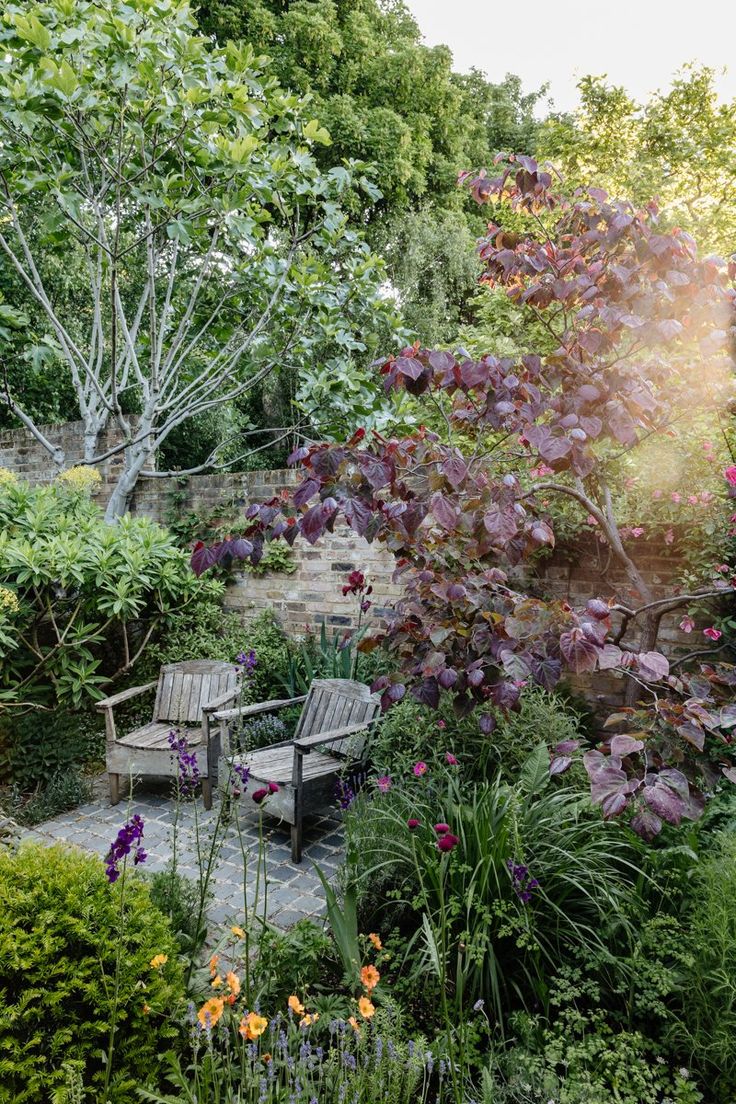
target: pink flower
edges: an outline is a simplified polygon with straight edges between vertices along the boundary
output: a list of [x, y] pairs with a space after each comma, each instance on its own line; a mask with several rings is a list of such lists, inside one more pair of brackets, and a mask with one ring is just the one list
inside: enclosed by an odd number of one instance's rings
[[719, 640], [722, 635], [721, 631], [711, 626], [703, 630], [703, 634], [711, 640], [715, 641]]
[[736, 465], [733, 465], [724, 470], [723, 474], [729, 484], [736, 487]]
[[645, 532], [644, 528], [640, 527], [635, 527], [631, 529], [631, 535], [635, 538], [641, 537]]
[[700, 494], [700, 500], [702, 504], [708, 504], [714, 500], [714, 496], [712, 492], [706, 491]]
[[260, 788], [252, 793], [252, 799], [255, 803], [259, 805], [263, 802], [265, 798], [269, 796], [269, 790], [266, 788]]
[[667, 545], [670, 545], [674, 543], [675, 537], [673, 529], [669, 528], [665, 534], [664, 540]]
[[448, 832], [440, 837], [437, 841], [437, 847], [441, 852], [446, 853], [451, 852], [456, 845], [460, 842], [459, 838]]
[[702, 443], [703, 450], [707, 452], [712, 451], [713, 447], [714, 447], [712, 441], [707, 440]]
[[392, 782], [389, 776], [382, 776], [376, 780], [376, 784], [378, 788], [381, 793], [386, 793], [390, 790], [392, 786]]
[[697, 495], [689, 495], [687, 500], [690, 505], [697, 505], [699, 500]]
[[280, 786], [271, 780], [268, 784], [268, 789], [271, 794], [276, 794], [279, 790]]
[[721, 573], [728, 573], [730, 569], [727, 564], [719, 564], [721, 565], [716, 565], [715, 570]]
[[538, 478], [552, 474], [554, 470], [543, 462], [535, 467], [530, 469], [530, 475], [534, 478]]
[[415, 818], [411, 818], [407, 820], [407, 825], [410, 830], [414, 830], [420, 826], [420, 821]]
[[422, 761], [418, 761], [413, 768], [413, 772], [416, 777], [421, 777], [427, 773], [428, 768], [426, 763]]
[[653, 499], [658, 500], [662, 498], [663, 493], [661, 489], [656, 489], [658, 490], [653, 491], [652, 496]]
[[680, 621], [679, 628], [685, 633], [690, 633], [694, 629], [695, 623], [691, 617], [686, 616]]
[[450, 830], [449, 824], [441, 822], [434, 825], [434, 831], [439, 835], [443, 835], [447, 834]]
[[437, 728], [443, 730], [446, 728], [446, 722], [441, 719], [437, 721]]
[[625, 481], [625, 489], [629, 490], [633, 489], [638, 481], [638, 477], [628, 477]]
[[677, 492], [673, 492], [670, 497], [672, 502], [677, 504], [681, 502], [681, 495]]
[[586, 519], [586, 524], [594, 526], [598, 525], [598, 521], [593, 515], [589, 514]]
[[447, 764], [453, 766], [458, 764], [458, 758], [449, 751], [445, 753], [445, 757]]

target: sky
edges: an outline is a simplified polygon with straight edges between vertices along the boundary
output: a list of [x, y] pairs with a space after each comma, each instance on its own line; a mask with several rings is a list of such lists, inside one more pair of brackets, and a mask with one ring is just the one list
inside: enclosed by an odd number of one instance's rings
[[555, 110], [570, 111], [577, 103], [576, 80], [585, 74], [607, 75], [611, 83], [624, 85], [635, 99], [644, 100], [651, 92], [669, 87], [673, 73], [686, 62], [701, 62], [719, 71], [728, 65], [729, 71], [716, 79], [721, 98], [736, 98], [736, 0], [668, 0], [619, 0], [605, 4], [575, 0], [405, 0], [422, 30], [427, 45], [447, 44], [452, 50], [457, 70], [481, 69], [493, 80], [500, 80], [508, 71], [519, 75], [527, 92], [548, 81]]

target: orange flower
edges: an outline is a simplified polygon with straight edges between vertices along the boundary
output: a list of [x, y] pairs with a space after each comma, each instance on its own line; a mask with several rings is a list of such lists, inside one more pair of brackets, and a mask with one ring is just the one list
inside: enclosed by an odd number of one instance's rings
[[245, 1038], [252, 1041], [258, 1038], [265, 1030], [268, 1025], [268, 1020], [254, 1012], [250, 1012], [247, 1016], [243, 1017], [239, 1026], [239, 1032]]
[[377, 969], [372, 965], [367, 965], [362, 968], [360, 972], [361, 981], [364, 987], [369, 994], [376, 986], [380, 980], [380, 975]]
[[149, 964], [152, 969], [158, 969], [165, 964], [168, 960], [168, 956], [165, 954], [157, 954], [151, 959]]
[[241, 939], [245, 938], [245, 932], [240, 926], [234, 925], [231, 929], [232, 934], [236, 936], [237, 938]]
[[361, 1016], [365, 1019], [369, 1019], [375, 1014], [375, 1007], [371, 1001], [366, 997], [361, 997], [358, 1002], [358, 1006]]
[[202, 1027], [206, 1029], [215, 1026], [219, 1020], [222, 1014], [224, 1006], [224, 1002], [222, 998], [211, 998], [203, 1004], [198, 1013], [197, 1017]]
[[261, 1056], [261, 1061], [265, 1064], [269, 1064], [272, 1060], [272, 1055], [267, 1052]]
[[356, 1034], [360, 1034], [360, 1029], [361, 1031], [360, 1025], [354, 1016], [350, 1016], [347, 1022], [354, 1030]]
[[226, 974], [226, 981], [231, 994], [236, 996], [240, 993], [241, 987], [239, 977], [233, 972], [231, 971]]
[[305, 1012], [305, 1008], [296, 995], [291, 995], [288, 999], [288, 1006], [291, 1011], [297, 1015], [301, 1015]]
[[319, 1018], [319, 1013], [314, 1013], [312, 1014], [308, 1014], [304, 1016], [299, 1025], [301, 1027], [308, 1027], [317, 1022]]
[[217, 967], [219, 960], [219, 954], [214, 954], [210, 960], [209, 967], [211, 976], [214, 977], [217, 972]]
[[211, 982], [211, 986], [215, 988], [221, 987], [223, 983], [220, 975], [219, 974], [213, 978]]
[[368, 938], [373, 945], [377, 950], [382, 950], [382, 943], [380, 938], [378, 934], [374, 933], [369, 933]]
[[142, 1012], [145, 1016], [149, 1014], [151, 1010], [150, 1006], [146, 1003], [144, 1003], [142, 1007]]

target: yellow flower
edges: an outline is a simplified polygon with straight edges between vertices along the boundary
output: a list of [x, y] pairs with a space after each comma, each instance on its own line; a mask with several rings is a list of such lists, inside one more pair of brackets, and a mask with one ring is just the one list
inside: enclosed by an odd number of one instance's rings
[[268, 1020], [254, 1012], [251, 1012], [241, 1020], [239, 1027], [239, 1032], [243, 1037], [252, 1041], [258, 1038], [265, 1030], [268, 1024]]
[[233, 996], [237, 996], [240, 992], [241, 988], [239, 977], [233, 972], [231, 971], [226, 974], [226, 982], [230, 991]]
[[236, 925], [231, 927], [231, 931], [237, 938], [241, 939], [245, 938], [245, 931], [239, 926]]
[[372, 991], [380, 981], [380, 975], [377, 969], [371, 965], [367, 965], [362, 968], [360, 972], [361, 981], [368, 994]]
[[102, 478], [98, 470], [92, 467], [80, 465], [66, 470], [58, 476], [57, 481], [71, 489], [82, 492], [90, 492], [102, 482]]
[[347, 1022], [354, 1030], [356, 1034], [360, 1034], [361, 1029], [360, 1025], [354, 1016], [350, 1016]]
[[165, 954], [156, 954], [151, 960], [149, 965], [153, 969], [158, 969], [164, 965], [168, 960], [168, 956]]
[[223, 983], [222, 978], [219, 974], [212, 979], [211, 984], [212, 988], [217, 988], [221, 987]]
[[142, 1012], [144, 1015], [148, 1015], [151, 1011], [150, 1006], [146, 1003], [144, 1003], [142, 1007]]
[[382, 943], [380, 938], [377, 933], [369, 933], [368, 938], [373, 945], [377, 950], [382, 950]]
[[300, 1022], [300, 1027], [308, 1027], [317, 1022], [319, 1018], [319, 1013], [306, 1014]]
[[219, 1020], [222, 1014], [224, 1006], [223, 998], [209, 998], [199, 1011], [197, 1017], [202, 1027], [207, 1029], [215, 1026]]
[[14, 613], [18, 611], [20, 607], [18, 599], [15, 592], [4, 586], [0, 586], [0, 611], [7, 613]]
[[302, 1015], [305, 1011], [305, 1008], [296, 995], [291, 995], [288, 999], [288, 1006], [292, 1012], [298, 1015]]
[[375, 1007], [371, 1001], [366, 997], [361, 997], [358, 1002], [359, 1012], [364, 1019], [369, 1019], [375, 1014]]
[[0, 486], [4, 486], [17, 484], [18, 480], [16, 475], [8, 469], [0, 466]]

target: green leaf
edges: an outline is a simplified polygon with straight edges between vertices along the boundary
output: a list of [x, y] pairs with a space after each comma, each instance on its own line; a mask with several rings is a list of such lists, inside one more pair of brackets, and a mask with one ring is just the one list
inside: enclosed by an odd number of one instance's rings
[[12, 17], [13, 24], [17, 32], [21, 38], [44, 50], [50, 49], [51, 41], [51, 37], [49, 31], [43, 26], [35, 15], [24, 16], [17, 14]]
[[317, 120], [310, 120], [304, 127], [303, 131], [304, 137], [308, 140], [327, 146], [331, 145], [332, 141], [326, 128], [320, 126]]

